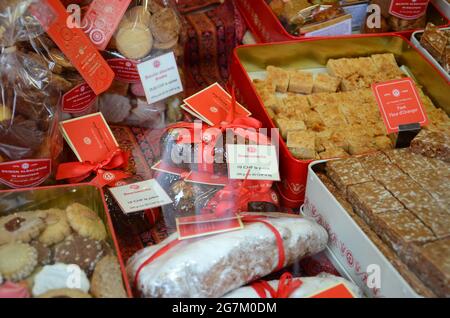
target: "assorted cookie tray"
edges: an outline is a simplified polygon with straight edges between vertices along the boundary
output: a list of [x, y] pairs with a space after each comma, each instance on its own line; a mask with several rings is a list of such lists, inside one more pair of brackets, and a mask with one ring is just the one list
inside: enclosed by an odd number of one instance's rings
[[124, 274], [122, 263], [111, 221], [105, 207], [101, 189], [86, 185], [62, 186], [25, 190], [0, 191], [0, 297], [29, 298], [125, 298], [131, 296], [127, 278]]

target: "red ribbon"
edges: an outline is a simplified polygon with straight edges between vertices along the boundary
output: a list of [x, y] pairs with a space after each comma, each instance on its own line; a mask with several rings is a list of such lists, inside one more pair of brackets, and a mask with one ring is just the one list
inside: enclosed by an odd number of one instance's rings
[[[231, 110], [227, 115], [225, 121], [217, 125], [209, 126], [202, 124], [201, 127], [196, 127], [196, 123], [183, 122], [177, 123], [167, 127], [165, 131], [180, 128], [186, 129], [189, 134], [182, 134], [178, 136], [177, 143], [195, 143], [199, 144], [198, 157], [198, 170], [213, 173], [214, 149], [219, 138], [229, 129], [231, 129], [235, 135], [248, 138], [251, 141], [260, 144], [270, 144], [268, 137], [257, 132], [248, 129], [258, 129], [262, 128], [262, 123], [255, 118], [243, 117], [235, 118], [235, 111], [237, 104], [234, 90], [232, 90], [232, 97]], [[201, 140], [196, 139], [196, 133], [201, 133]]]
[[128, 165], [129, 154], [118, 148], [111, 152], [105, 160], [99, 163], [85, 162], [78, 162], [64, 163], [59, 165], [56, 177], [57, 180], [62, 180], [67, 179], [71, 183], [79, 183], [88, 178], [93, 172], [98, 176], [91, 182], [103, 186], [131, 176], [127, 173], [112, 169], [124, 168]]
[[287, 298], [297, 289], [302, 285], [302, 281], [298, 279], [295, 281], [290, 273], [284, 273], [280, 278], [277, 290], [274, 290], [272, 286], [266, 281], [261, 280], [256, 282], [250, 286], [256, 291], [260, 298], [267, 298], [267, 292], [269, 293], [271, 298]]
[[[247, 215], [242, 217], [242, 221], [245, 223], [255, 223], [257, 222], [262, 223], [268, 227], [272, 232], [275, 236], [278, 250], [278, 264], [275, 270], [276, 272], [284, 267], [285, 260], [285, 252], [283, 242], [281, 235], [277, 229], [271, 224], [266, 220], [268, 216], [260, 215]], [[178, 238], [164, 246], [151, 256], [139, 266], [136, 272], [133, 283], [135, 288], [137, 289], [137, 285], [139, 280], [139, 276], [141, 272], [145, 267], [170, 250], [184, 241], [187, 242], [193, 242], [202, 238], [198, 238], [183, 240], [179, 240]]]

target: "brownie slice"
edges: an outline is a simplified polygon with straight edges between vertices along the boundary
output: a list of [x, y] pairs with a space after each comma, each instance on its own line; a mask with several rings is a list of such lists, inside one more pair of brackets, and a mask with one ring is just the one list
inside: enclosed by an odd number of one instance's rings
[[348, 186], [352, 185], [366, 182], [373, 181], [373, 179], [360, 162], [356, 157], [347, 159], [331, 161], [327, 163], [327, 174], [329, 178], [333, 181], [340, 191], [342, 191], [346, 195]]

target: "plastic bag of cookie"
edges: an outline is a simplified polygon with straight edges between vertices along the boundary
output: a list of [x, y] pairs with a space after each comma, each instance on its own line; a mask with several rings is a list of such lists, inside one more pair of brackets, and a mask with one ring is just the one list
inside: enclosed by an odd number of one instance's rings
[[71, 84], [59, 74], [60, 65], [46, 61], [46, 57], [41, 53], [45, 50], [52, 50], [47, 45], [52, 42], [46, 37], [44, 29], [31, 13], [30, 6], [37, 1], [10, 1], [1, 1], [0, 8], [0, 171], [0, 187], [8, 187], [17, 188], [37, 186], [49, 180], [62, 148], [62, 140], [57, 128], [57, 123], [59, 116], [58, 105], [62, 92]]
[[363, 33], [371, 33], [394, 32], [419, 29], [424, 28], [427, 20], [427, 10], [430, 0], [370, 0], [368, 12], [366, 17], [366, 21], [363, 25]]
[[130, 126], [156, 129], [164, 127], [167, 122], [175, 122], [181, 119], [181, 111], [180, 107], [183, 95], [178, 93], [158, 101], [150, 103], [148, 102], [137, 66], [155, 58], [172, 52], [177, 63], [178, 72], [182, 81], [183, 79], [181, 67], [183, 58], [185, 38], [182, 25], [183, 21], [176, 8], [175, 4], [167, 0], [159, 1], [153, 0], [149, 1], [133, 0], [127, 9], [104, 53], [105, 58], [116, 74], [115, 81], [109, 91], [100, 97], [99, 108], [108, 122], [116, 124], [120, 123]]

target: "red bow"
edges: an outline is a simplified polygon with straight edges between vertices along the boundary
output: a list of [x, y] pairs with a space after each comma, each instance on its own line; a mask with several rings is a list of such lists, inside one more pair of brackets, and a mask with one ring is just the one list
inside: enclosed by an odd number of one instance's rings
[[277, 290], [274, 290], [272, 286], [268, 282], [264, 281], [258, 281], [250, 285], [258, 294], [261, 298], [267, 298], [266, 292], [269, 292], [271, 298], [287, 298], [297, 289], [302, 285], [302, 281], [298, 279], [295, 281], [290, 273], [284, 273], [280, 278]]
[[101, 187], [131, 176], [129, 174], [119, 170], [113, 170], [111, 169], [125, 168], [128, 162], [129, 154], [118, 148], [115, 151], [111, 152], [105, 160], [99, 163], [85, 162], [78, 162], [64, 163], [59, 165], [56, 177], [57, 180], [62, 180], [67, 179], [71, 183], [79, 183], [86, 179], [94, 172], [97, 176], [91, 183], [101, 186]]
[[254, 129], [256, 130], [262, 128], [262, 123], [255, 118], [243, 117], [235, 118], [235, 109], [237, 104], [234, 91], [233, 89], [232, 94], [231, 110], [228, 114], [224, 122], [214, 126], [209, 126], [204, 124], [200, 124], [187, 122], [181, 122], [167, 127], [165, 131], [180, 128], [186, 129], [183, 132], [182, 130], [177, 138], [177, 143], [194, 143], [199, 144], [198, 157], [199, 155], [198, 162], [199, 171], [203, 171], [213, 173], [214, 149], [219, 138], [229, 129], [231, 129], [235, 135], [247, 138], [251, 141], [260, 144], [270, 144], [268, 137], [255, 131], [249, 130], [250, 129]]

